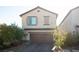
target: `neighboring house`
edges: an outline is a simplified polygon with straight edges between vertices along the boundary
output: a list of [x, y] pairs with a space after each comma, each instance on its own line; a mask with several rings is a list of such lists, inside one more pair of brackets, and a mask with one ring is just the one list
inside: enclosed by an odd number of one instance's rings
[[20, 15], [20, 16], [22, 19], [22, 28], [24, 29], [26, 36], [26, 40], [30, 40], [31, 42], [38, 43], [48, 43], [53, 42], [53, 35], [52, 34], [55, 28], [56, 28], [56, 24], [57, 14], [53, 12], [47, 10], [38, 6], [38, 7], [35, 8]]
[[69, 12], [61, 23], [60, 22], [59, 28], [61, 31], [70, 33], [74, 34], [73, 33], [79, 32], [79, 7], [77, 7], [73, 9], [69, 11]]

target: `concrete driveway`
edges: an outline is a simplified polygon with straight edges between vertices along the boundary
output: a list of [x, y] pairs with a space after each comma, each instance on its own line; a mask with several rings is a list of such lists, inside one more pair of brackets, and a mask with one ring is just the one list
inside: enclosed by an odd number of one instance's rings
[[3, 51], [12, 52], [51, 52], [51, 50], [53, 46], [54, 45], [48, 44], [33, 44], [27, 45], [26, 43], [22, 45], [17, 47], [11, 48]]

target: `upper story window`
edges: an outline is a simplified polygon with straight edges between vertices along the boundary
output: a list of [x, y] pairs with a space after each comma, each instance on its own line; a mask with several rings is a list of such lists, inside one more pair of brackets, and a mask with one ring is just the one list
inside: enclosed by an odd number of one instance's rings
[[35, 16], [28, 16], [28, 25], [36, 25], [37, 23], [37, 17]]
[[49, 16], [44, 16], [44, 25], [49, 25]]

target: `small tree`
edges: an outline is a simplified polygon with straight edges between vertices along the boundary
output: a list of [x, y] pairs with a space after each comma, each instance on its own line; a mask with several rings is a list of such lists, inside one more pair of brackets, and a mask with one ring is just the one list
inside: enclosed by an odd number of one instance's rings
[[56, 46], [61, 47], [64, 45], [64, 41], [65, 37], [66, 36], [62, 35], [62, 31], [61, 33], [57, 28], [54, 32], [55, 44]]
[[15, 34], [14, 39], [19, 40], [21, 40], [22, 39], [24, 35], [24, 31], [20, 28], [13, 24], [9, 26], [13, 29], [13, 32], [14, 36]]
[[11, 42], [12, 39], [14, 35], [12, 33], [12, 29], [5, 24], [3, 25], [0, 26], [1, 33], [0, 31], [1, 35], [1, 39], [4, 41], [2, 42]]

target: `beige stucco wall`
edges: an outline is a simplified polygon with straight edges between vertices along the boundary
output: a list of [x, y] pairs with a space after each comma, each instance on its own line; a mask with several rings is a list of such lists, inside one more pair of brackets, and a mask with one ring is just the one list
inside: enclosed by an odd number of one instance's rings
[[76, 31], [76, 25], [79, 25], [79, 8], [78, 8], [72, 11], [72, 18], [71, 22], [72, 22], [73, 31]]
[[59, 25], [59, 29], [64, 32], [70, 32], [71, 27], [71, 23], [70, 18], [71, 20], [71, 14], [69, 14], [65, 19], [64, 17], [64, 21]]
[[76, 32], [75, 26], [78, 25], [79, 25], [79, 8], [72, 10], [64, 20], [62, 24], [59, 26], [60, 30], [62, 30], [66, 32], [71, 32], [72, 34], [75, 30]]
[[[22, 25], [23, 29], [26, 28], [55, 28], [56, 26], [56, 21], [57, 15], [46, 11], [39, 8], [36, 9], [22, 16]], [[39, 23], [35, 26], [28, 26], [27, 21], [27, 17], [29, 16], [37, 16], [37, 21], [38, 19], [37, 23]], [[44, 25], [44, 16], [49, 16], [50, 19], [49, 20], [50, 25]], [[37, 10], [40, 10], [40, 12], [37, 12]]]

